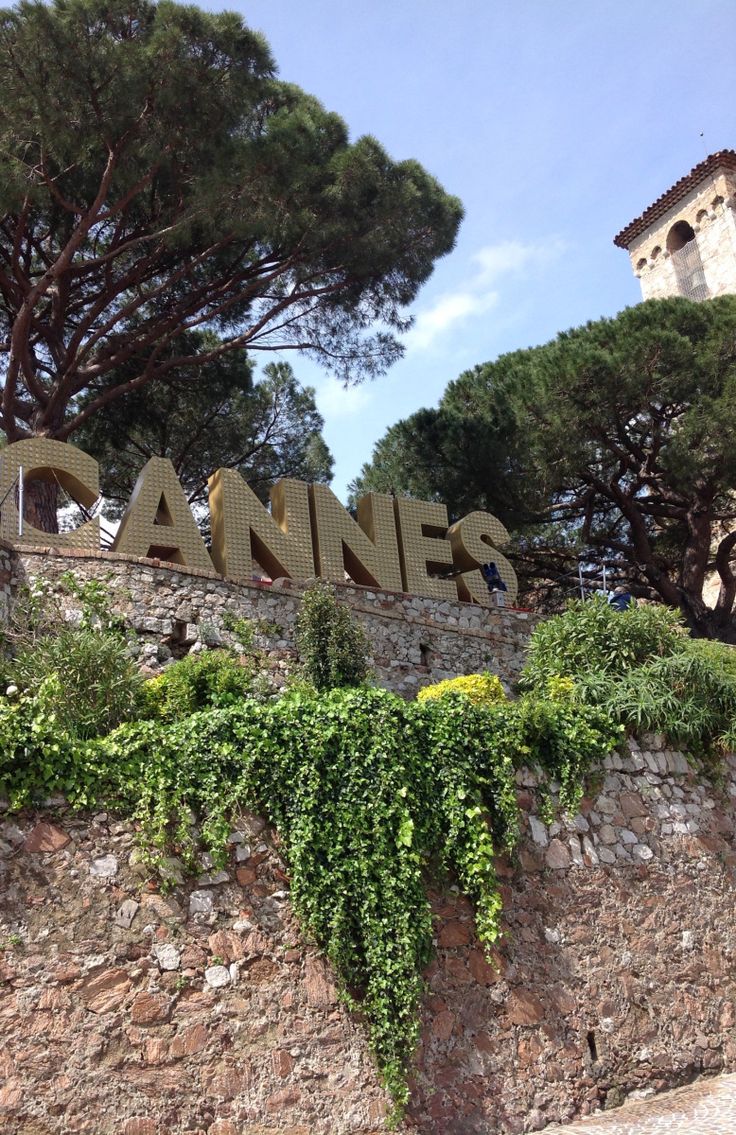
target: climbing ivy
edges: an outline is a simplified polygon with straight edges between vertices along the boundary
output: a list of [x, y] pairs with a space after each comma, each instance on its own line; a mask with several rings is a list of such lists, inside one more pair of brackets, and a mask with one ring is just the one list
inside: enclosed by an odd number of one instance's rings
[[362, 1012], [381, 1075], [400, 1112], [408, 1100], [407, 1071], [417, 1040], [423, 969], [431, 954], [432, 924], [426, 885], [451, 871], [475, 904], [478, 935], [487, 948], [498, 938], [501, 902], [494, 867], [495, 854], [514, 847], [519, 829], [514, 772], [520, 763], [538, 764], [560, 782], [563, 805], [574, 806], [586, 765], [607, 753], [618, 734], [600, 711], [565, 700], [541, 702], [530, 698], [480, 705], [457, 693], [410, 704], [384, 690], [362, 687], [317, 692], [304, 686], [271, 703], [249, 699], [196, 712], [179, 720], [151, 719], [124, 724], [105, 737], [83, 742], [59, 731], [41, 696], [0, 699], [0, 789], [16, 804], [62, 791], [78, 806], [104, 805], [139, 822], [141, 843], [153, 868], [174, 852], [194, 869], [203, 846], [224, 864], [232, 815], [243, 806], [261, 811], [279, 831], [296, 912], [335, 968], [345, 1001]]

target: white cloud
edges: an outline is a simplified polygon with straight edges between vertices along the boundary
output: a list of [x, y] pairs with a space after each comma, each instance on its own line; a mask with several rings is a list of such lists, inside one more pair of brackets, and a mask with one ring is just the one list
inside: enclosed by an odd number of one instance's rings
[[423, 351], [434, 345], [437, 339], [448, 335], [477, 317], [484, 315], [501, 301], [501, 292], [497, 284], [505, 277], [538, 271], [557, 258], [565, 249], [564, 243], [556, 237], [543, 243], [535, 244], [513, 241], [506, 241], [480, 248], [471, 258], [473, 269], [463, 288], [440, 295], [432, 305], [416, 314], [414, 324], [404, 339], [407, 351]]
[[319, 411], [329, 422], [337, 419], [351, 417], [362, 411], [368, 404], [372, 397], [372, 390], [368, 384], [354, 385], [346, 388], [340, 381], [332, 377], [327, 377], [316, 384], [316, 398]]
[[492, 290], [475, 292], [468, 290], [441, 295], [430, 308], [419, 312], [413, 325], [404, 340], [407, 350], [425, 350], [434, 344], [438, 337], [456, 328], [475, 316], [483, 314], [497, 303], [498, 293]]

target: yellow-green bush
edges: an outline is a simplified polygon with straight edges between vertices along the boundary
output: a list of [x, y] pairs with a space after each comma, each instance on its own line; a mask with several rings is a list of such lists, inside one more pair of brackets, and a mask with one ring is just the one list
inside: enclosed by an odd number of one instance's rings
[[500, 679], [494, 675], [485, 673], [462, 676], [451, 679], [447, 679], [420, 690], [417, 696], [419, 701], [425, 701], [440, 698], [450, 694], [462, 694], [475, 704], [484, 705], [500, 702], [506, 700], [506, 695]]

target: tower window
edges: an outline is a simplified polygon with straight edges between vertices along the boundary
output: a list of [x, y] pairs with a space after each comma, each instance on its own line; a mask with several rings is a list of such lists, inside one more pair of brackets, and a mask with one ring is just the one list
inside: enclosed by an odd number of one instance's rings
[[693, 228], [688, 222], [680, 220], [670, 230], [667, 237], [667, 247], [674, 267], [679, 293], [683, 296], [696, 302], [708, 298], [708, 289], [704, 274], [700, 253]]
[[672, 252], [680, 250], [688, 243], [695, 240], [695, 234], [693, 229], [687, 221], [678, 221], [670, 230], [667, 237], [667, 247], [668, 251]]

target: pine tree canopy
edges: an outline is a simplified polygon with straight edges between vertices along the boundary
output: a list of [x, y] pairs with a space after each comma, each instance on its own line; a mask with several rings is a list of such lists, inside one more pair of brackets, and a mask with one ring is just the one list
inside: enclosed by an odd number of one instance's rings
[[277, 79], [268, 45], [233, 13], [214, 14], [163, 0], [54, 0], [49, 4], [30, 0], [0, 13], [0, 312], [4, 359], [0, 427], [9, 441], [39, 434], [64, 441], [108, 404], [159, 380], [203, 367], [232, 350], [298, 349], [311, 354], [343, 379], [355, 380], [381, 372], [401, 353], [394, 334], [406, 326], [405, 309], [440, 257], [453, 247], [462, 209], [415, 160], [394, 162], [371, 136], [350, 143], [343, 121], [295, 86]]
[[355, 494], [373, 489], [446, 500], [454, 518], [476, 507], [497, 514], [515, 534], [513, 558], [534, 602], [544, 593], [558, 602], [573, 585], [579, 567], [600, 586], [605, 565], [609, 581], [628, 585], [635, 594], [680, 607], [694, 633], [734, 639], [736, 499], [736, 296], [726, 296], [698, 304], [682, 299], [650, 301], [563, 334], [545, 346], [516, 352], [466, 372], [448, 386], [437, 410], [424, 410], [390, 428], [352, 488]]

